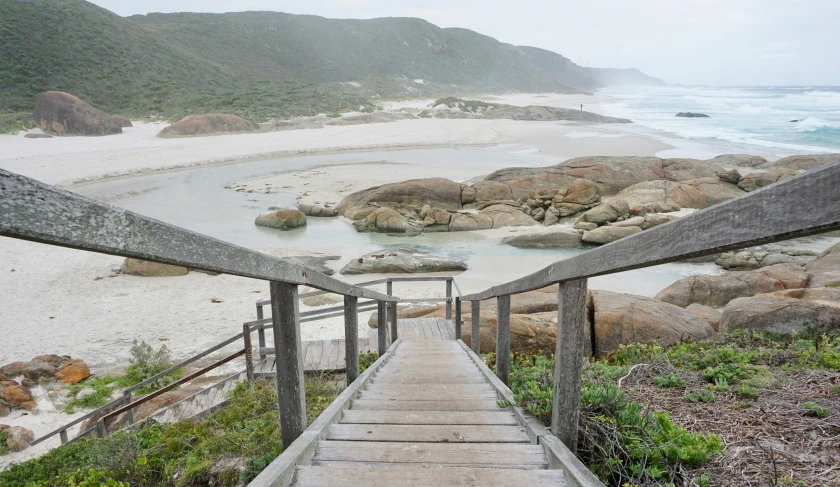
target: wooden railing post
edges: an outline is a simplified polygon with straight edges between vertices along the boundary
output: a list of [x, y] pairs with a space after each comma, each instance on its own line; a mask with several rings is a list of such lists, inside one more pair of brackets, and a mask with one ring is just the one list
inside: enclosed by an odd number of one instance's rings
[[304, 370], [302, 353], [298, 301], [298, 285], [271, 280], [270, 287], [276, 370], [276, 377], [282, 441], [284, 449], [289, 447], [303, 432], [307, 425], [304, 386]]
[[[392, 342], [397, 340], [398, 336], [398, 308], [396, 302], [390, 302], [388, 305], [388, 314], [390, 326], [390, 341]], [[389, 279], [386, 285], [386, 293], [389, 297], [393, 295], [393, 282]]]
[[510, 295], [506, 295], [497, 297], [497, 319], [496, 342], [496, 375], [505, 385], [509, 385], [510, 355]]
[[480, 354], [480, 301], [476, 300], [471, 301], [471, 348], [476, 354]]
[[254, 371], [252, 351], [251, 332], [250, 325], [244, 323], [243, 328], [243, 337], [245, 354], [246, 370], [246, 376], [248, 381], [252, 382], [254, 378]]
[[67, 443], [68, 441], [68, 437], [67, 430], [62, 430], [59, 432], [61, 443], [62, 445]]
[[386, 301], [377, 301], [377, 323], [378, 353], [380, 357], [386, 353], [388, 347], [387, 338], [387, 332]]
[[345, 347], [345, 357], [347, 382], [348, 386], [355, 381], [359, 374], [359, 348], [358, 325], [358, 298], [354, 296], [344, 296]]
[[558, 320], [555, 359], [554, 382], [554, 394], [552, 410], [552, 433], [566, 445], [572, 452], [576, 454], [580, 401], [581, 379], [584, 344], [583, 342], [586, 323], [586, 307], [587, 279], [561, 282], [558, 293]]
[[[266, 340], [264, 326], [265, 325], [261, 324], [258, 329], [258, 344], [260, 349], [266, 348]], [[264, 318], [263, 305], [257, 305], [257, 320], [263, 320]], [[265, 360], [266, 356], [261, 350], [259, 354], [261, 360]]]
[[452, 316], [452, 295], [453, 295], [452, 291], [453, 283], [452, 278], [446, 279], [446, 312], [445, 316], [447, 320], [451, 320]]
[[455, 297], [455, 336], [456, 340], [461, 339], [462, 335], [462, 306], [461, 302], [460, 297]]
[[[129, 425], [134, 425], [136, 421], [134, 408], [130, 408], [127, 413]], [[132, 392], [128, 392], [124, 394], [124, 400], [126, 404], [131, 404], [132, 400]]]

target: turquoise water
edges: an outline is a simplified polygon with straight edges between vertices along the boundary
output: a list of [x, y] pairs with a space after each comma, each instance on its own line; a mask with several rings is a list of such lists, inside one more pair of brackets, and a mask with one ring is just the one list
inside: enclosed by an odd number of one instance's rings
[[[705, 87], [670, 86], [652, 88], [612, 89], [603, 90], [598, 93], [614, 97], [615, 101], [603, 103], [601, 107], [605, 114], [627, 118], [640, 125], [684, 137], [723, 146], [729, 151], [783, 156], [792, 154], [809, 153], [840, 152], [840, 87]], [[687, 111], [707, 114], [711, 118], [678, 118], [674, 114]]]

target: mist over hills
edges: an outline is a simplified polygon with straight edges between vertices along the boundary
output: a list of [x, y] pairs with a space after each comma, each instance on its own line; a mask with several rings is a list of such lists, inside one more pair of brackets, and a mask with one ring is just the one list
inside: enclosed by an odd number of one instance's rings
[[346, 20], [272, 12], [251, 12], [220, 14], [183, 13], [138, 15], [124, 18], [83, 0], [0, 0], [0, 112], [31, 112], [36, 95], [49, 90], [68, 91], [106, 111], [137, 116], [153, 115], [171, 117], [192, 113], [223, 111], [255, 118], [287, 117], [345, 110], [373, 109], [378, 98], [390, 98], [518, 91], [576, 93], [614, 84], [665, 84], [636, 70], [606, 70], [581, 67], [556, 53], [533, 47], [514, 46], [466, 29], [439, 27], [417, 18], [383, 18], [368, 20]]

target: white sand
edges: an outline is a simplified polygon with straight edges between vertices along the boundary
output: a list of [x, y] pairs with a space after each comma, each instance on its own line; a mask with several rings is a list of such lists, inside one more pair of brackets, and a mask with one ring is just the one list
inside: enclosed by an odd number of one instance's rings
[[[254, 301], [269, 296], [267, 283], [233, 276], [211, 276], [194, 272], [184, 277], [146, 278], [120, 275], [111, 277], [123, 259], [0, 237], [0, 338], [0, 365], [46, 353], [67, 354], [87, 361], [95, 373], [126, 362], [131, 341], [138, 338], [154, 344], [165, 343], [177, 358], [184, 358], [241, 331], [242, 323], [255, 317]], [[423, 119], [371, 125], [331, 126], [319, 129], [180, 139], [160, 139], [155, 136], [165, 124], [140, 122], [117, 137], [25, 139], [22, 134], [0, 137], [0, 167], [56, 185], [179, 167], [233, 162], [328, 151], [415, 147], [502, 144], [519, 144], [525, 150], [560, 160], [581, 155], [651, 155], [679, 147], [679, 141], [629, 125], [588, 125], [564, 122], [522, 122], [506, 120], [451, 120]], [[305, 201], [336, 203], [347, 193], [382, 183], [440, 175], [440, 166], [377, 164], [358, 164], [311, 169], [287, 174], [280, 180], [248, 181], [250, 187], [274, 185], [275, 189], [304, 195]], [[493, 98], [496, 102], [522, 105], [537, 104], [572, 107], [583, 103], [586, 110], [596, 111], [600, 97], [519, 94]], [[501, 264], [493, 275], [469, 274], [459, 281], [464, 292], [478, 291], [490, 285], [520, 276], [524, 271], [514, 258]], [[40, 434], [71, 417], [55, 412], [32, 415], [13, 414], [0, 422], [31, 427]], [[303, 325], [303, 339], [339, 338], [344, 334], [341, 317]], [[441, 283], [396, 285], [396, 293], [407, 297], [438, 296], [443, 292]], [[463, 181], [487, 172], [448, 167], [446, 177]], [[347, 249], [336, 244], [334, 252], [345, 260], [376, 247]], [[478, 233], [485, 238], [500, 239], [521, 229], [502, 229]], [[423, 108], [432, 100], [394, 103], [392, 108], [406, 107]], [[282, 255], [306, 254], [308, 249], [282, 249]], [[343, 278], [353, 283], [378, 277], [369, 275]], [[2, 460], [29, 458], [41, 448]], [[367, 314], [360, 315], [360, 332], [367, 331]]]

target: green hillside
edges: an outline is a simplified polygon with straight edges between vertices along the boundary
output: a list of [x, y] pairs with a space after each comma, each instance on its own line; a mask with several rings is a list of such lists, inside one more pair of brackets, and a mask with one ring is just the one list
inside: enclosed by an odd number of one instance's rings
[[174, 117], [190, 113], [225, 111], [254, 118], [287, 117], [345, 110], [371, 109], [378, 98], [515, 91], [547, 91], [574, 92], [601, 87], [597, 75], [557, 54], [540, 49], [513, 46], [465, 29], [442, 29], [418, 18], [385, 18], [369, 20], [342, 20], [274, 12], [153, 14], [123, 18], [83, 0], [0, 0], [0, 112], [30, 112], [38, 94], [50, 90], [68, 91], [106, 111], [128, 115]]

